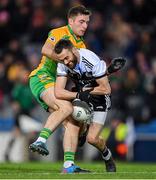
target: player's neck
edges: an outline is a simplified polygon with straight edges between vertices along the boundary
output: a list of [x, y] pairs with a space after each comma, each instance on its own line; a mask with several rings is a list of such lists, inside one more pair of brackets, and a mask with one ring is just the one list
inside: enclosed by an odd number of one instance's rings
[[71, 25], [69, 23], [67, 26], [71, 35], [73, 36], [76, 42], [78, 42], [83, 41], [83, 37], [81, 36], [76, 35], [72, 29]]

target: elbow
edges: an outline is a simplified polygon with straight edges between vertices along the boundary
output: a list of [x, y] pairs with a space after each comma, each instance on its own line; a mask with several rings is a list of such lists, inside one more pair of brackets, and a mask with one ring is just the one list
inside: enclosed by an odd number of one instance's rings
[[108, 94], [111, 94], [111, 87], [108, 91]]
[[106, 90], [107, 93], [105, 94], [111, 94], [111, 90], [110, 85]]
[[55, 90], [55, 97], [58, 99], [62, 99], [62, 94], [61, 90]]
[[107, 94], [111, 94], [111, 88], [109, 87], [105, 88], [102, 90], [102, 91], [104, 95]]
[[104, 94], [111, 94], [111, 87], [109, 83], [105, 88], [106, 93]]

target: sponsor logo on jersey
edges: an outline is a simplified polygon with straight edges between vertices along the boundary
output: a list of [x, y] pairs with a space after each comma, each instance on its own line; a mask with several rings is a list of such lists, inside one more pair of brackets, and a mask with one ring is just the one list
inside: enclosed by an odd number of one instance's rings
[[45, 74], [41, 75], [38, 75], [38, 76], [42, 82], [44, 80], [48, 80], [52, 79]]

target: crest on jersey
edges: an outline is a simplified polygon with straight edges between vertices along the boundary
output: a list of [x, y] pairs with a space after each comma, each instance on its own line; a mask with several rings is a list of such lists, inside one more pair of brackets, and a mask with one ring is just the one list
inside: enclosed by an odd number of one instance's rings
[[55, 42], [56, 38], [55, 40], [55, 37], [51, 36], [53, 37], [50, 37], [50, 40], [54, 42]]

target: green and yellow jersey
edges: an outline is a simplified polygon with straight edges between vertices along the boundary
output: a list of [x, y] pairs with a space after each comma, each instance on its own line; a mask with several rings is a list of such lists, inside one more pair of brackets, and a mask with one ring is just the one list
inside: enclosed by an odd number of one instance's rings
[[[75, 35], [69, 25], [61, 27], [60, 28], [54, 29], [50, 31], [47, 39], [46, 42], [51, 43], [54, 47], [59, 40], [63, 38], [68, 39], [71, 41], [76, 48], [86, 48], [82, 37], [78, 38]], [[37, 72], [43, 68], [46, 68], [46, 72], [47, 70], [52, 76], [56, 76], [56, 74], [57, 62], [45, 56], [43, 56], [39, 65], [35, 70], [31, 72], [30, 77], [36, 75]]]
[[[35, 70], [33, 70], [29, 76], [30, 79], [29, 82], [31, 90], [34, 96], [41, 105], [43, 108], [47, 110], [48, 108], [47, 104], [44, 103], [41, 98], [41, 95], [43, 91], [50, 87], [52, 87], [55, 85], [56, 79], [57, 62], [45, 56], [43, 56], [39, 65]], [[84, 43], [83, 38], [79, 37], [79, 38], [76, 37], [69, 25], [67, 25], [50, 31], [47, 39], [46, 42], [51, 43], [53, 47], [59, 40], [63, 38], [68, 39], [71, 41], [76, 48], [86, 48], [85, 44]]]

